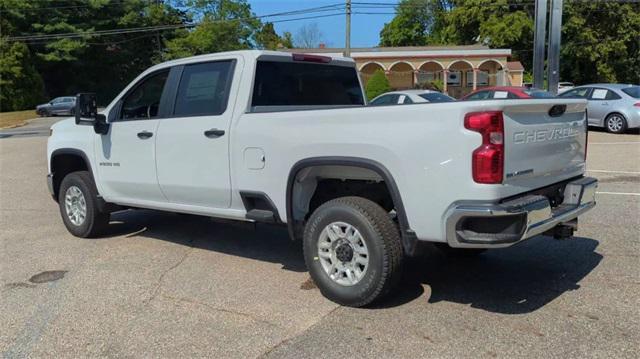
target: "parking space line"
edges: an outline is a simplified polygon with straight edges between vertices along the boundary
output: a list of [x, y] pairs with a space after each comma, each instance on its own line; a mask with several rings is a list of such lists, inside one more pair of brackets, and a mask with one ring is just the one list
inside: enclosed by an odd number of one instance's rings
[[640, 175], [640, 172], [626, 171], [619, 171], [601, 170], [587, 170], [587, 172], [602, 173], [610, 173], [629, 174], [635, 174]]
[[601, 192], [599, 191], [595, 193], [597, 194], [614, 195], [619, 195], [636, 196], [640, 196], [640, 193], [633, 193], [615, 192], [607, 192], [605, 191]]
[[636, 144], [640, 144], [640, 142], [589, 142], [588, 144], [589, 146], [594, 145], [621, 145]]

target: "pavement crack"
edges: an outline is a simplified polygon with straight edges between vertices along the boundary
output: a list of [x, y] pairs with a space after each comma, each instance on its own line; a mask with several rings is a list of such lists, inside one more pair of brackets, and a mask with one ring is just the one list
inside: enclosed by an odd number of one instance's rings
[[154, 288], [150, 297], [144, 301], [144, 304], [147, 305], [151, 303], [158, 295], [160, 292], [164, 278], [170, 272], [175, 269], [183, 263], [190, 254], [193, 251], [194, 247], [189, 247], [182, 256], [175, 264], [163, 271], [159, 278], [154, 286]]
[[281, 326], [273, 322], [268, 321], [257, 317], [249, 313], [228, 309], [217, 307], [205, 302], [199, 301], [194, 299], [179, 297], [170, 296], [165, 294], [161, 294], [160, 296], [168, 300], [178, 302], [183, 302], [203, 306], [211, 310], [224, 313], [231, 314], [247, 318], [253, 321], [275, 327], [282, 328]]

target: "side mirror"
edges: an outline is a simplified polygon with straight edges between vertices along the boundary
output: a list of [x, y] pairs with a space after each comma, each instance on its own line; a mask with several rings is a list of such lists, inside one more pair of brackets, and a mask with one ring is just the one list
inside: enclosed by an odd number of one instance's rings
[[78, 125], [90, 125], [94, 127], [94, 131], [99, 134], [104, 134], [108, 133], [109, 127], [105, 116], [97, 113], [97, 108], [96, 93], [80, 93], [76, 95], [75, 112], [75, 123]]

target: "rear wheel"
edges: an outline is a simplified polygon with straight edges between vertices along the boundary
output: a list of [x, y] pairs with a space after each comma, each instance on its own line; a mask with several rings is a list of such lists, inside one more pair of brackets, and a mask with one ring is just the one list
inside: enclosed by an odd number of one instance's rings
[[306, 224], [303, 243], [305, 262], [312, 278], [324, 296], [333, 301], [342, 305], [357, 307], [366, 305], [388, 293], [398, 281], [402, 270], [403, 252], [398, 229], [386, 211], [376, 203], [360, 197], [342, 197], [327, 202], [315, 210]]
[[627, 124], [626, 120], [622, 114], [614, 113], [607, 116], [605, 120], [605, 126], [608, 132], [618, 134], [624, 133], [627, 128]]
[[97, 192], [94, 181], [88, 171], [79, 171], [68, 174], [62, 181], [60, 186], [58, 199], [61, 215], [64, 223], [69, 232], [75, 236], [85, 238], [90, 237], [94, 237], [102, 233], [109, 221], [110, 214], [99, 211]]

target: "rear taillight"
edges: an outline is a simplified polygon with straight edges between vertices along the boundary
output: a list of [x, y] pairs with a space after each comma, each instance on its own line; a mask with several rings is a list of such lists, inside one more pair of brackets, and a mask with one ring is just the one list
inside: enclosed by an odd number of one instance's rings
[[330, 63], [332, 59], [331, 57], [316, 55], [305, 54], [297, 53], [293, 53], [291, 58], [295, 61], [313, 62], [316, 63]]
[[633, 105], [635, 107], [640, 107], [640, 102], [638, 102]]
[[504, 168], [504, 134], [503, 115], [501, 111], [489, 111], [485, 112], [476, 112], [466, 114], [464, 124], [467, 129], [480, 133], [482, 136], [482, 145], [473, 151], [472, 158], [472, 172], [474, 181], [478, 183], [489, 184], [497, 184], [502, 183]]

